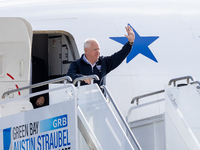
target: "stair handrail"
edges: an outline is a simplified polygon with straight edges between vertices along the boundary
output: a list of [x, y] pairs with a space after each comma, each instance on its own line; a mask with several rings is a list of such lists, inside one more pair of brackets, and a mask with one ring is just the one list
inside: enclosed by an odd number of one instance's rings
[[163, 90], [165, 89], [161, 90], [149, 93], [135, 97], [131, 100], [131, 104], [132, 104], [136, 101], [137, 106], [139, 103], [139, 99], [143, 98], [157, 94], [163, 93], [165, 90]]
[[182, 76], [184, 77], [180, 77], [172, 79], [169, 81], [168, 85], [171, 85], [173, 82], [175, 87], [176, 85], [176, 81], [182, 80], [186, 79], [187, 80], [187, 84], [189, 84], [189, 79], [191, 79], [191, 81], [195, 81], [194, 77], [190, 76]]
[[102, 85], [101, 88], [104, 89], [104, 90], [112, 103], [119, 116], [123, 123], [130, 135], [133, 141], [139, 150], [143, 150], [142, 149], [136, 139], [132, 132], [127, 123], [122, 115], [122, 114], [116, 104], [110, 93], [105, 85]]
[[129, 118], [131, 114], [134, 109], [140, 108], [150, 105], [158, 103], [163, 102], [165, 101], [164, 97], [163, 99], [161, 99], [150, 102], [139, 105], [134, 106], [130, 108], [129, 108], [126, 119], [126, 122], [129, 123]]
[[200, 89], [200, 82], [198, 81], [194, 81], [189, 83], [192, 85], [194, 84], [198, 84], [199, 85], [195, 88]]
[[91, 84], [95, 83], [94, 82], [94, 78], [95, 80], [99, 80], [99, 77], [96, 75], [88, 75], [90, 76], [85, 76], [76, 78], [73, 82], [73, 83], [75, 86], [78, 81], [78, 88], [80, 86], [80, 82], [86, 79], [91, 79]]
[[63, 77], [61, 77], [59, 78], [46, 81], [35, 84], [29, 85], [31, 86], [27, 86], [20, 88], [4, 92], [2, 96], [3, 100], [6, 96], [7, 95], [8, 95], [12, 93], [28, 89], [30, 89], [42, 86], [53, 83], [61, 81], [66, 81], [67, 79], [68, 82], [72, 82], [72, 81], [71, 77], [67, 76]]

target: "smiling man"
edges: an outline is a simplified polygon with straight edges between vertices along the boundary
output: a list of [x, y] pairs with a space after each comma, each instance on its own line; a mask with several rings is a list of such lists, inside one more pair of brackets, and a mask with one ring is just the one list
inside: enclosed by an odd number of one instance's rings
[[[106, 83], [106, 75], [111, 71], [120, 65], [130, 52], [132, 48], [135, 39], [135, 35], [132, 28], [129, 25], [126, 27], [127, 35], [124, 35], [128, 38], [128, 42], [123, 46], [121, 50], [113, 54], [114, 55], [103, 57], [105, 56], [100, 56], [100, 47], [98, 41], [95, 39], [86, 39], [84, 43], [84, 52], [85, 52], [81, 57], [81, 58], [71, 63], [67, 75], [71, 77], [74, 80], [79, 77], [81, 77], [89, 75], [94, 75], [94, 74], [98, 76], [100, 80], [98, 81], [94, 81], [95, 84], [96, 82], [99, 86], [107, 84]], [[92, 80], [88, 79], [81, 82], [81, 85], [90, 84], [91, 81]]]

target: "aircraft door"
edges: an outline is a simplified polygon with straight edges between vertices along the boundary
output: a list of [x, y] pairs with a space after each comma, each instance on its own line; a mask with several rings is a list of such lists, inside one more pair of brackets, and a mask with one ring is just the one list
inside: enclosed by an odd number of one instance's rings
[[27, 81], [28, 83], [29, 78], [29, 74], [28, 70], [30, 69], [30, 61], [31, 51], [32, 29], [30, 25], [26, 20], [19, 18], [0, 18], [0, 70], [0, 81], [11, 81], [13, 77], [16, 81]]
[[58, 36], [50, 36], [49, 39], [48, 44], [49, 42], [49, 76], [52, 78], [54, 78], [66, 75], [68, 70], [68, 68], [70, 64], [74, 59], [72, 47], [70, 44], [70, 40], [68, 39], [66, 35], [62, 35]]
[[[14, 18], [8, 17], [10, 18], [2, 17], [4, 18], [0, 18], [0, 85], [1, 83], [0, 90], [0, 96], [2, 97], [3, 93], [9, 90], [11, 90], [27, 86], [30, 84], [30, 69], [31, 55], [32, 33], [32, 29], [30, 24], [25, 19], [21, 18]], [[10, 114], [16, 112], [21, 111], [22, 106], [25, 110], [30, 109], [32, 109], [32, 106], [29, 101], [24, 99], [25, 100], [20, 100], [21, 101], [20, 102], [24, 102], [20, 105], [19, 106], [19, 100], [14, 102], [4, 104], [0, 109], [0, 115], [2, 116]], [[18, 96], [29, 94], [29, 90], [24, 90], [9, 95], [10, 98], [15, 98]], [[4, 99], [0, 98], [0, 102], [5, 100], [7, 99]], [[12, 104], [12, 109], [10, 109], [10, 108]], [[15, 112], [15, 107], [17, 110]]]
[[[32, 33], [32, 29], [29, 23], [25, 20], [21, 18], [0, 18], [0, 79], [1, 85], [0, 90], [0, 94], [2, 97], [2, 94], [10, 89], [15, 89], [23, 86], [27, 86], [29, 85], [30, 77], [30, 63], [31, 53]], [[23, 94], [23, 92], [28, 93], [27, 91], [22, 91]], [[18, 95], [20, 94], [15, 94]]]
[[62, 75], [66, 75], [70, 64], [73, 60], [74, 61], [73, 51], [71, 46], [70, 45], [70, 40], [64, 35], [62, 35], [62, 44], [63, 42], [62, 47]]
[[62, 48], [62, 40], [61, 36], [50, 36], [48, 40], [49, 46], [48, 45], [49, 51], [49, 76], [55, 78], [53, 77], [60, 76], [62, 71], [60, 70], [62, 69], [61, 66], [62, 50], [61, 52]]

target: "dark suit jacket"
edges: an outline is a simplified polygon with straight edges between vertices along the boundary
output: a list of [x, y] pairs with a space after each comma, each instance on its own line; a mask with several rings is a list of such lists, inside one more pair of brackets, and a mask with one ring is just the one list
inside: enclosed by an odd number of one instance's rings
[[[44, 60], [34, 56], [32, 56], [32, 84], [37, 84], [35, 83], [43, 82], [48, 80], [48, 77], [46, 68]], [[30, 100], [33, 105], [34, 108], [36, 108], [44, 106], [49, 105], [49, 98], [48, 94], [42, 94], [44, 95], [39, 95], [31, 98]], [[45, 100], [45, 102], [42, 106], [38, 106], [35, 104], [37, 100], [40, 96], [44, 96]], [[42, 86], [35, 88], [32, 89], [32, 93], [37, 92], [48, 89], [48, 85], [44, 85], [46, 86]]]

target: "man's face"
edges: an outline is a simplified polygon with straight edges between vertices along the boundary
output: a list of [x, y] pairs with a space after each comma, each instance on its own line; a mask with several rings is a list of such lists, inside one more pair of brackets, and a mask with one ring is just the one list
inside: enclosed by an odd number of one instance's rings
[[90, 46], [89, 48], [85, 48], [85, 55], [88, 61], [91, 61], [89, 62], [93, 64], [99, 59], [100, 53], [100, 48], [97, 42], [95, 41], [91, 41]]

